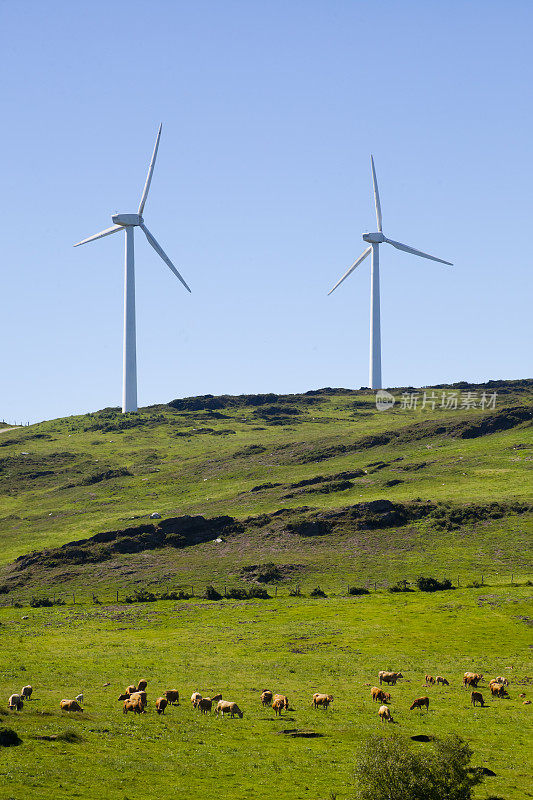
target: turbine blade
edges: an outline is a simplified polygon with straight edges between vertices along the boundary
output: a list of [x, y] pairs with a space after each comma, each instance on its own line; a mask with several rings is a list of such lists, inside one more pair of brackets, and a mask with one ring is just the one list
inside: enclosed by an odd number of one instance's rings
[[165, 253], [156, 240], [144, 224], [139, 227], [141, 227], [145, 234], [148, 241], [154, 249], [171, 270], [182, 283], [187, 290], [191, 293], [191, 290], [183, 278]]
[[357, 258], [347, 271], [328, 293], [328, 296], [347, 278], [366, 257], [371, 253], [372, 247], [370, 246]]
[[375, 168], [373, 156], [371, 154], [371, 160], [372, 174], [374, 194], [376, 214], [378, 230], [380, 232], [382, 232], [382, 218], [380, 200]]
[[138, 215], [142, 215], [148, 194], [151, 182], [158, 150], [162, 127], [162, 123], [161, 122], [157, 135], [152, 158], [150, 163], [146, 180], [138, 211]]
[[74, 247], [99, 239], [112, 234], [116, 232], [124, 229], [124, 227], [120, 225], [115, 225], [83, 240], [75, 244]]
[[396, 241], [385, 238], [384, 242], [391, 244], [396, 248], [403, 251], [422, 257], [438, 262], [446, 264], [451, 266], [453, 262], [448, 262], [444, 260], [428, 254], [403, 244]]

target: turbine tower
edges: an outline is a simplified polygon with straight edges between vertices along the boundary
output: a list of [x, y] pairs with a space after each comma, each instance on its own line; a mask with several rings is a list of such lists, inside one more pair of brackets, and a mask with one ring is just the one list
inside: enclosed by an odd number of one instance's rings
[[134, 258], [134, 230], [136, 226], [141, 228], [152, 247], [190, 293], [190, 288], [144, 223], [143, 213], [152, 178], [160, 140], [162, 127], [162, 123], [159, 128], [144, 188], [137, 213], [116, 214], [112, 215], [113, 226], [83, 240], [74, 245], [76, 247], [121, 231], [125, 231], [125, 267], [124, 290], [124, 330], [123, 353], [123, 382], [122, 413], [137, 412], [136, 326], [135, 315], [135, 281]]
[[363, 234], [363, 240], [370, 244], [355, 261], [330, 291], [328, 296], [358, 267], [370, 253], [372, 254], [371, 265], [370, 321], [370, 360], [369, 377], [370, 387], [375, 390], [382, 389], [381, 364], [381, 341], [380, 308], [379, 257], [379, 244], [387, 243], [402, 251], [445, 264], [452, 266], [452, 263], [428, 254], [396, 241], [386, 238], [382, 231], [382, 218], [380, 200], [376, 175], [373, 156], [371, 154], [371, 165], [377, 225], [377, 232]]

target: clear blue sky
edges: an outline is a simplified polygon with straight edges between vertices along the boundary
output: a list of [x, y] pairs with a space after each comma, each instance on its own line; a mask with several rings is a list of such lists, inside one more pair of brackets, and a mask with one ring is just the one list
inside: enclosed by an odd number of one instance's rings
[[147, 223], [194, 290], [190, 296], [138, 233], [136, 242], [139, 403], [144, 405], [202, 393], [293, 392], [324, 386], [359, 387], [368, 383], [370, 262], [366, 261], [330, 298], [326, 293], [363, 248], [362, 231], [375, 228], [369, 154], [375, 155], [386, 235], [454, 262], [453, 269], [385, 247], [381, 250], [384, 385], [422, 385], [448, 381], [527, 377], [531, 372], [533, 102], [531, 44], [533, 6], [529, 1], [474, 2], [291, 0], [182, 2], [167, 0], [86, 3], [26, 1], [0, 3], [0, 54], [3, 79], [1, 142], [1, 372], [0, 419], [33, 421], [121, 404], [123, 235], [116, 235], [75, 250], [71, 244], [110, 225], [111, 213], [136, 211], [159, 121], [165, 125], [145, 216]]

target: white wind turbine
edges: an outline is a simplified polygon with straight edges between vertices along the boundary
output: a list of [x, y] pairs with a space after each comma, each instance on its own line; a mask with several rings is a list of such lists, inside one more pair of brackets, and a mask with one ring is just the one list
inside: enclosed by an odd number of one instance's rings
[[354, 262], [346, 272], [330, 291], [328, 295], [332, 293], [364, 260], [372, 252], [371, 273], [370, 324], [370, 359], [369, 380], [371, 388], [377, 390], [382, 389], [381, 365], [380, 299], [379, 278], [379, 244], [384, 243], [389, 243], [399, 250], [452, 266], [452, 263], [428, 254], [396, 241], [386, 238], [382, 232], [382, 219], [380, 201], [373, 157], [371, 155], [371, 164], [377, 224], [378, 230], [374, 233], [364, 233], [362, 239], [371, 244]]
[[136, 328], [135, 313], [134, 235], [134, 227], [141, 227], [148, 241], [161, 258], [189, 292], [192, 291], [144, 223], [142, 215], [147, 198], [155, 165], [162, 128], [162, 123], [158, 131], [154, 149], [141, 199], [137, 213], [121, 214], [112, 215], [113, 226], [81, 241], [74, 245], [76, 247], [120, 231], [125, 231], [125, 273], [124, 296], [124, 331], [123, 354], [123, 389], [122, 412], [137, 412]]

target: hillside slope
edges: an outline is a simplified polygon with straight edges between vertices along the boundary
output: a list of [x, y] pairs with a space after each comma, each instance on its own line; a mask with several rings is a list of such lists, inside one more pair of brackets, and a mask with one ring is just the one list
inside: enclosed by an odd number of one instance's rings
[[[326, 389], [296, 395], [263, 395], [186, 398], [124, 416], [116, 409], [51, 421], [3, 433], [0, 441], [0, 561], [7, 590], [33, 585], [66, 587], [91, 581], [98, 585], [125, 586], [143, 581], [148, 583], [244, 579], [239, 570], [256, 562], [297, 564], [291, 575], [327, 581], [333, 574], [342, 582], [349, 573], [371, 581], [382, 579], [384, 556], [390, 580], [433, 567], [466, 576], [480, 570], [527, 573], [532, 569], [527, 547], [531, 539], [531, 467], [533, 463], [532, 412], [533, 380], [392, 391], [397, 400], [393, 409], [378, 412], [372, 392]], [[63, 545], [112, 530], [119, 544], [102, 559], [91, 542], [77, 560]], [[227, 530], [187, 540], [188, 517], [199, 515], [205, 520], [192, 527], [214, 531], [212, 518], [228, 516]], [[137, 530], [138, 544], [124, 546], [128, 527]], [[156, 541], [164, 527], [175, 539]], [[163, 516], [162, 525], [148, 518], [155, 510]], [[376, 517], [374, 501], [387, 501]], [[13, 561], [34, 551], [40, 554], [30, 559]], [[405, 408], [416, 394], [418, 408]]]

